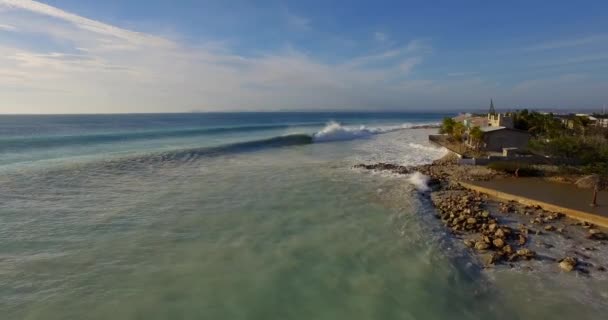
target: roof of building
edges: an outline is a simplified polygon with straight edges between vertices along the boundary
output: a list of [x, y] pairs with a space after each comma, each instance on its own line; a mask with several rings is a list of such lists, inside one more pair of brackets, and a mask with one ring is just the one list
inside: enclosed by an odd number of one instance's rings
[[497, 131], [506, 130], [514, 132], [524, 133], [526, 134], [530, 134], [528, 131], [511, 128], [509, 128], [502, 126], [488, 126], [486, 127], [480, 127], [481, 131], [485, 133], [495, 132]]
[[486, 132], [499, 131], [497, 130], [508, 129], [505, 127], [501, 126], [495, 127], [497, 126], [487, 126], [485, 127], [480, 127], [481, 131]]

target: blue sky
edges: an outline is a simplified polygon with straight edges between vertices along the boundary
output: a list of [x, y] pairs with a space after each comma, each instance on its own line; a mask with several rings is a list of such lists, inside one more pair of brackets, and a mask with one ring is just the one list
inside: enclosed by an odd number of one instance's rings
[[50, 1], [0, 0], [0, 113], [69, 113], [273, 110], [410, 110], [485, 108], [492, 97], [499, 108], [535, 107], [540, 108], [601, 108], [608, 100], [608, 1], [222, 1], [114, 0], [96, 1], [54, 0]]

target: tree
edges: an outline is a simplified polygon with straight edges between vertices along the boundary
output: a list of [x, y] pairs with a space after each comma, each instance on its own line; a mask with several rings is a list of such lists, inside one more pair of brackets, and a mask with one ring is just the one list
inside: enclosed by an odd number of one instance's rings
[[471, 141], [473, 145], [476, 150], [479, 149], [480, 146], [483, 139], [483, 131], [477, 125], [470, 130], [469, 134], [471, 138]]
[[461, 143], [466, 130], [466, 128], [463, 123], [458, 122], [456, 123], [455, 123], [452, 129], [452, 133], [451, 136], [457, 141]]
[[447, 117], [443, 119], [442, 124], [440, 128], [439, 133], [444, 134], [452, 135], [454, 126], [456, 123], [456, 121], [451, 118]]

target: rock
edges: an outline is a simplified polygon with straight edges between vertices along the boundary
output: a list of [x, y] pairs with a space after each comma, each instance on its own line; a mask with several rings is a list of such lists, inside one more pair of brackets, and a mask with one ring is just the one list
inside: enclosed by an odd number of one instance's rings
[[468, 218], [467, 220], [467, 224], [472, 225], [477, 223], [477, 220], [474, 218]]
[[588, 238], [590, 239], [597, 240], [608, 240], [608, 236], [604, 233], [597, 229], [591, 228], [588, 230], [589, 234]]
[[503, 229], [502, 228], [498, 228], [500, 229], [496, 230], [495, 235], [494, 233], [495, 237], [499, 238], [503, 238], [505, 237], [505, 233]]
[[509, 255], [513, 253], [513, 249], [512, 248], [510, 245], [505, 245], [502, 249], [502, 250], [504, 253]]
[[520, 245], [524, 245], [527, 241], [526, 237], [522, 234], [519, 234], [519, 237], [518, 242]]
[[503, 239], [499, 238], [497, 238], [493, 240], [493, 243], [496, 248], [500, 248], [504, 247], [505, 244]]
[[467, 239], [468, 240], [464, 240], [464, 244], [468, 247], [473, 247], [475, 246], [475, 242], [473, 240]]
[[489, 211], [482, 211], [481, 216], [485, 218], [489, 217], [490, 214]]
[[523, 249], [517, 250], [517, 255], [525, 259], [530, 259], [534, 257], [535, 256], [535, 252], [529, 249], [525, 248]]
[[482, 255], [482, 259], [486, 267], [494, 265], [500, 258], [500, 256], [495, 253], [489, 253]]
[[559, 265], [561, 269], [568, 272], [573, 271], [577, 264], [577, 259], [572, 257], [567, 257], [559, 261]]
[[555, 227], [551, 225], [548, 225], [543, 228], [547, 231], [554, 231], [556, 228]]
[[479, 241], [475, 243], [475, 249], [480, 251], [487, 250], [489, 248], [489, 244], [485, 242], [481, 241]]
[[491, 232], [495, 232], [496, 228], [497, 228], [497, 224], [493, 223], [494, 224], [489, 224], [488, 226], [488, 230]]

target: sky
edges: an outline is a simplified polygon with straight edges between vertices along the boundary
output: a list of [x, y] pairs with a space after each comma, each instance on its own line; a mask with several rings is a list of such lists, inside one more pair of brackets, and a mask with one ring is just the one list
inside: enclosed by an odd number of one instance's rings
[[478, 109], [488, 107], [491, 97], [499, 110], [523, 108], [601, 109], [608, 101], [608, 1], [379, 1], [351, 1], [155, 0], [0, 0], [0, 113], [107, 113], [142, 112], [330, 110], [393, 111]]

